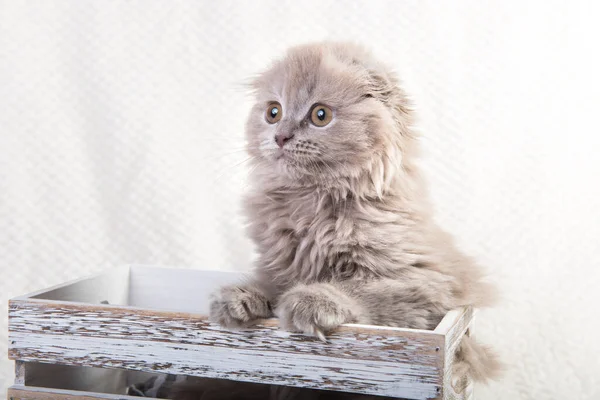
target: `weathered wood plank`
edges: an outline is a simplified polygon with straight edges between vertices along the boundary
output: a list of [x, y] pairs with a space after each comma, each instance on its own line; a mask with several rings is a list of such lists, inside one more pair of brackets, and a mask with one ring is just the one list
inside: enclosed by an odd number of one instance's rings
[[445, 336], [446, 340], [445, 347], [446, 352], [453, 354], [472, 322], [474, 317], [474, 309], [471, 307], [467, 307], [463, 309], [450, 311], [453, 313], [457, 313], [458, 316], [448, 330]]
[[271, 320], [247, 330], [231, 331], [211, 322], [204, 316], [193, 314], [152, 311], [102, 305], [91, 306], [75, 304], [31, 301], [10, 301], [9, 306], [9, 339], [19, 332], [26, 334], [37, 333], [89, 337], [160, 341], [239, 349], [249, 349], [259, 352], [265, 350], [275, 350], [285, 353], [304, 353], [343, 358], [415, 363], [419, 365], [441, 366], [440, 357], [436, 348], [442, 344], [443, 336], [426, 331], [369, 326], [349, 325], [341, 327], [329, 338], [328, 343], [324, 344], [312, 337], [280, 330], [277, 325], [277, 320]]
[[25, 383], [25, 363], [20, 361], [15, 361], [15, 378], [14, 383], [17, 385], [24, 385]]
[[465, 310], [463, 309], [456, 309], [448, 312], [440, 322], [434, 330], [434, 332], [441, 334], [446, 335], [450, 330], [457, 322], [463, 315]]
[[9, 387], [7, 394], [8, 400], [140, 400], [140, 398], [138, 397], [116, 394], [103, 393], [57, 389], [35, 387], [16, 385]]
[[272, 322], [246, 331], [231, 332], [209, 322], [204, 317], [192, 314], [163, 312], [99, 305], [88, 305], [30, 300], [10, 302], [9, 336], [10, 340], [9, 356], [13, 359], [75, 365], [125, 368], [133, 370], [234, 379], [246, 381], [394, 396], [418, 399], [436, 398], [441, 388], [443, 363], [439, 348], [444, 345], [443, 336], [429, 331], [415, 331], [390, 328], [345, 326], [330, 337], [329, 342], [325, 344], [306, 336], [279, 330]]
[[443, 354], [444, 360], [443, 397], [444, 400], [470, 400], [473, 396], [473, 387], [470, 381], [467, 384], [467, 389], [461, 393], [456, 392], [452, 384], [452, 369], [455, 357], [456, 351], [462, 339], [470, 327], [474, 317], [474, 309], [471, 307], [467, 307], [461, 310], [454, 310], [449, 313], [450, 317], [448, 320], [449, 324], [441, 326], [445, 333], [444, 353]]
[[425, 367], [414, 364], [401, 364], [392, 362], [339, 359], [317, 355], [296, 354], [292, 357], [283, 357], [280, 351], [257, 351], [169, 343], [165, 342], [135, 341], [124, 339], [105, 339], [93, 337], [24, 334], [15, 336], [18, 347], [12, 350], [21, 360], [49, 362], [60, 364], [118, 368], [143, 371], [207, 377], [293, 386], [337, 390], [420, 399], [436, 398], [438, 392], [439, 372], [435, 367]]

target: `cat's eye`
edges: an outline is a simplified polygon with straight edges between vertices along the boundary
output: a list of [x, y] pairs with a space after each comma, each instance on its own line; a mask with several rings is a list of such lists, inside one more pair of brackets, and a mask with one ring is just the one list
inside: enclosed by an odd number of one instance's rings
[[331, 109], [324, 105], [318, 104], [313, 106], [310, 117], [311, 121], [315, 126], [319, 127], [323, 127], [329, 124], [333, 117], [333, 113]]
[[279, 102], [271, 102], [268, 106], [266, 111], [265, 118], [268, 123], [273, 124], [277, 123], [282, 117], [282, 108]]

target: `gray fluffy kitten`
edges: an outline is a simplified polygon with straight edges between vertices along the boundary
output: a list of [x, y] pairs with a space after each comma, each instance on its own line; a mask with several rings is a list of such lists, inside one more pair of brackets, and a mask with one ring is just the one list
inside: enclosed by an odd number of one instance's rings
[[[411, 112], [408, 101], [395, 76], [364, 49], [350, 44], [329, 42], [295, 47], [253, 82], [257, 101], [250, 113], [246, 130], [249, 154], [253, 157], [252, 188], [245, 202], [251, 235], [259, 254], [253, 283], [221, 288], [212, 298], [210, 318], [227, 327], [247, 326], [260, 319], [277, 316], [284, 328], [324, 338], [327, 333], [344, 323], [359, 323], [425, 329], [433, 329], [448, 310], [467, 305], [480, 306], [489, 305], [493, 288], [482, 281], [482, 273], [475, 263], [456, 248], [451, 237], [434, 223], [424, 187], [414, 164], [417, 150], [416, 134], [411, 128]], [[477, 380], [485, 380], [496, 372], [498, 365], [493, 354], [466, 336], [459, 352], [456, 373], [468, 373]]]

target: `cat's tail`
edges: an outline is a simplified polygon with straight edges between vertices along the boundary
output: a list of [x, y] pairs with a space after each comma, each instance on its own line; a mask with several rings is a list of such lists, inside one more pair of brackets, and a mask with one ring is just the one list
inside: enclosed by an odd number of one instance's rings
[[465, 335], [462, 340], [456, 352], [455, 360], [452, 367], [453, 385], [455, 390], [460, 393], [467, 387], [469, 377], [474, 381], [484, 383], [499, 376], [503, 369], [502, 364], [495, 352], [488, 346], [479, 343], [469, 336]]

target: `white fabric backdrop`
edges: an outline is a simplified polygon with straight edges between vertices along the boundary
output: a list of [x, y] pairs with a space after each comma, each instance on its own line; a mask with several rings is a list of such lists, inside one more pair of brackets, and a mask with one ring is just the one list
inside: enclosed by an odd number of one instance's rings
[[190, 2], [166, 1], [46, 1], [0, 1], [0, 301], [2, 328], [0, 332], [0, 389], [12, 381], [12, 365], [5, 359], [7, 298], [122, 263], [143, 263], [245, 270], [252, 251], [240, 228], [238, 200], [245, 183], [242, 129], [249, 102], [242, 89], [243, 81], [292, 44], [325, 38], [352, 39], [365, 43], [397, 69], [415, 99], [425, 148], [423, 166], [430, 181], [440, 223], [457, 234], [463, 247], [487, 266], [505, 294], [501, 306], [481, 313], [476, 326], [480, 337], [496, 346], [510, 366], [502, 381], [478, 389], [478, 399], [600, 399], [600, 343], [597, 339], [600, 278], [598, 152], [600, 143], [597, 119], [600, 90], [597, 38], [600, 33], [598, 2], [414, 1], [335, 2], [323, 1]]

